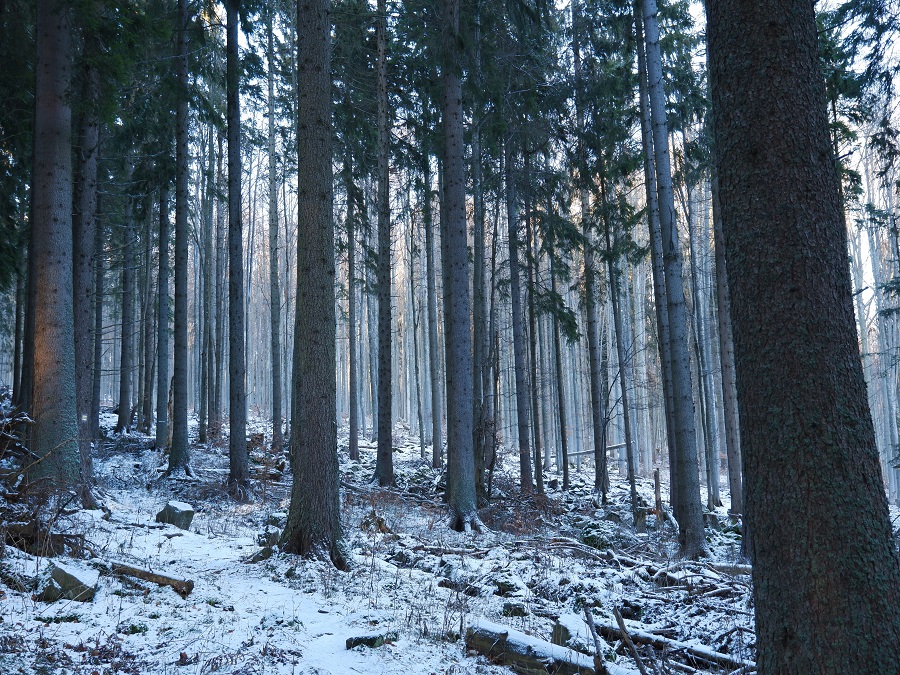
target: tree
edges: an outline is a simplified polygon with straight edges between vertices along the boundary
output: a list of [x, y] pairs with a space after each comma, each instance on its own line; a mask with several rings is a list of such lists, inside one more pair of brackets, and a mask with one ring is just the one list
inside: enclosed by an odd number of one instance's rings
[[332, 162], [330, 0], [300, 0], [297, 5], [298, 77], [298, 250], [291, 441], [291, 461], [293, 481], [288, 519], [282, 539], [286, 551], [328, 557], [339, 569], [347, 568], [347, 558], [343, 550], [340, 517], [336, 416], [335, 299], [334, 283], [335, 279]]
[[72, 194], [71, 108], [67, 93], [71, 79], [71, 12], [55, 0], [37, 0], [37, 67], [35, 97], [35, 125], [32, 239], [30, 247], [34, 298], [41, 300], [33, 305], [34, 327], [32, 411], [35, 420], [31, 449], [39, 459], [29, 470], [29, 480], [48, 479], [52, 486], [62, 488], [75, 486], [81, 477], [76, 406], [74, 324], [72, 305]]
[[249, 485], [249, 475], [246, 430], [246, 397], [245, 310], [243, 264], [241, 195], [240, 116], [239, 82], [240, 66], [238, 48], [238, 13], [241, 0], [226, 0], [226, 105], [228, 152], [228, 236], [229, 308], [229, 470], [228, 485], [237, 498], [243, 498]]
[[886, 672], [895, 670], [900, 633], [900, 563], [894, 547], [855, 330], [838, 173], [828, 133], [823, 77], [817, 55], [817, 32], [812, 3], [797, 1], [747, 3], [713, 0], [708, 3], [710, 72], [719, 191], [732, 310], [746, 517], [750, 528], [760, 673], [807, 673]]
[[[172, 446], [169, 453], [168, 474], [181, 470], [191, 475], [187, 420], [188, 394], [188, 210], [188, 61], [188, 15], [187, 0], [178, 0], [176, 39], [176, 75], [178, 88], [175, 126], [176, 144], [175, 201], [174, 292], [174, 345], [172, 427]], [[158, 405], [164, 405], [164, 401], [158, 401]]]

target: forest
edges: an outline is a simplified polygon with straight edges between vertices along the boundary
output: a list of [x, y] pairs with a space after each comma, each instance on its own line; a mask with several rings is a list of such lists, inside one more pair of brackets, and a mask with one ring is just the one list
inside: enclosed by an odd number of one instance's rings
[[197, 673], [347, 675], [364, 672], [444, 675], [899, 674], [900, 666], [900, 1], [888, 0], [2, 0], [0, 15], [0, 673], [80, 675]]

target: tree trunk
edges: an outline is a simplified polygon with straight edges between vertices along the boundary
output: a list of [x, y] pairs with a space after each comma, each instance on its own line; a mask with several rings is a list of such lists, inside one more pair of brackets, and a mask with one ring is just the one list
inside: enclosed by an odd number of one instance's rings
[[212, 271], [213, 259], [213, 203], [215, 154], [213, 130], [211, 125], [207, 130], [207, 152], [202, 203], [202, 319], [203, 328], [201, 341], [200, 370], [200, 404], [198, 438], [199, 443], [208, 443], [210, 410], [212, 399], [212, 388], [210, 384], [213, 378], [211, 353], [212, 347], [212, 287], [213, 276]]
[[104, 275], [103, 244], [103, 230], [99, 216], [101, 209], [101, 201], [99, 193], [97, 199], [97, 208], [96, 229], [94, 243], [94, 302], [93, 313], [94, 327], [93, 354], [92, 363], [93, 363], [90, 417], [92, 439], [100, 439], [99, 421], [102, 375], [102, 359], [103, 341], [102, 337], [103, 319]]
[[149, 199], [147, 200], [147, 214], [145, 219], [144, 236], [144, 290], [141, 310], [142, 336], [143, 348], [142, 353], [143, 369], [141, 394], [139, 398], [140, 404], [140, 418], [139, 431], [144, 434], [149, 434], [151, 425], [153, 380], [155, 370], [154, 345], [153, 339], [154, 327], [153, 312], [154, 306], [153, 299], [153, 280], [151, 260], [151, 234]]
[[242, 240], [240, 130], [239, 76], [240, 68], [238, 48], [238, 13], [240, 0], [226, 0], [227, 43], [226, 48], [226, 92], [228, 156], [228, 240], [229, 296], [229, 473], [228, 482], [231, 492], [240, 499], [244, 499], [249, 483], [248, 453], [246, 435], [246, 396], [245, 313]]
[[432, 210], [431, 175], [431, 158], [426, 148], [423, 152], [423, 180], [424, 184], [423, 205], [423, 226], [425, 233], [428, 336], [429, 368], [431, 388], [432, 430], [432, 468], [441, 468], [442, 430], [441, 426], [442, 416], [441, 385], [439, 377], [439, 365], [436, 283], [436, 274], [434, 256], [434, 227]]
[[[127, 433], [131, 427], [132, 397], [132, 382], [134, 366], [134, 272], [135, 264], [133, 250], [134, 231], [133, 214], [133, 198], [126, 195], [122, 242], [122, 268], [121, 281], [122, 291], [121, 314], [121, 344], [118, 416], [115, 433]], [[126, 171], [126, 184], [130, 184], [132, 173], [131, 159], [127, 159], [129, 165]]]
[[444, 0], [443, 42], [444, 46], [443, 81], [444, 179], [444, 212], [446, 217], [447, 257], [442, 262], [448, 270], [447, 345], [448, 485], [451, 527], [459, 531], [468, 530], [479, 525], [476, 509], [475, 468], [473, 444], [471, 300], [469, 295], [463, 122], [463, 103], [461, 79], [462, 50], [459, 34], [460, 0]]
[[524, 159], [525, 207], [526, 242], [526, 275], [528, 287], [528, 333], [530, 368], [530, 398], [532, 427], [534, 435], [534, 472], [537, 494], [544, 494], [543, 478], [542, 441], [541, 432], [539, 390], [540, 383], [537, 354], [539, 346], [535, 310], [536, 283], [534, 269], [535, 238], [533, 229], [530, 192], [531, 188], [530, 153], [526, 153]]
[[801, 1], [744, 3], [714, 0], [708, 3], [710, 74], [720, 201], [731, 296], [738, 399], [744, 467], [746, 517], [753, 535], [751, 543], [759, 673], [870, 673], [895, 671], [900, 633], [900, 565], [894, 545], [857, 342], [837, 168], [830, 144], [813, 4]]
[[[73, 227], [73, 306], [76, 372], [75, 377], [76, 399], [80, 453], [83, 475], [89, 479], [92, 474], [91, 451], [93, 436], [92, 432], [91, 401], [94, 366], [94, 341], [100, 337], [94, 333], [94, 261], [97, 211], [97, 172], [99, 148], [99, 124], [96, 109], [99, 92], [99, 73], [88, 57], [82, 73], [81, 104], [84, 108], [79, 120], [78, 145], [75, 155], [77, 164], [74, 190]], [[88, 29], [84, 31], [84, 51], [94, 56], [101, 47], [95, 31]]]
[[505, 142], [506, 161], [507, 215], [510, 276], [510, 297], [512, 317], [516, 404], [517, 412], [517, 427], [520, 473], [520, 485], [522, 492], [527, 494], [533, 491], [533, 480], [528, 411], [530, 403], [528, 393], [525, 352], [524, 318], [521, 303], [518, 234], [519, 217], [514, 172], [515, 153], [512, 146], [512, 139], [508, 135]]
[[288, 520], [282, 539], [285, 550], [306, 555], [327, 555], [338, 568], [345, 568], [347, 563], [341, 540], [337, 438], [335, 411], [336, 387], [335, 342], [336, 335], [334, 282], [335, 277], [333, 214], [330, 33], [329, 0], [299, 0], [297, 7], [298, 71], [299, 92], [298, 109], [298, 270], [295, 328], [292, 420], [291, 425], [291, 463], [294, 476]]
[[[566, 401], [564, 387], [559, 320], [558, 314], [554, 311], [553, 318], [553, 341], [557, 396], [561, 450], [561, 459], [563, 479], [562, 490], [566, 491], [570, 488], [569, 471], [567, 426], [566, 415]], [[551, 292], [554, 298], [557, 294], [557, 289], [555, 265], [555, 254], [551, 253], [550, 260]]]
[[[187, 41], [188, 13], [187, 0], [178, 0], [178, 17], [176, 71], [179, 89], [176, 111], [175, 237], [174, 274], [174, 344], [172, 428], [168, 468], [169, 475], [182, 469], [186, 474], [191, 474], [187, 424], [188, 384], [188, 250], [189, 241], [188, 220], [188, 102]], [[162, 398], [157, 405], [162, 405], [166, 399]]]
[[41, 299], [28, 307], [34, 322], [32, 412], [34, 420], [31, 449], [40, 459], [28, 472], [28, 480], [47, 479], [53, 487], [64, 488], [75, 486], [81, 477], [76, 403], [74, 325], [72, 309], [72, 196], [71, 109], [67, 94], [71, 79], [71, 20], [69, 12], [53, 0], [38, 0], [36, 7], [37, 62], [36, 71], [31, 265], [34, 271], [32, 299]]
[[388, 106], [386, 51], [387, 45], [386, 27], [387, 21], [386, 0], [378, 0], [376, 17], [377, 65], [377, 112], [378, 140], [377, 179], [378, 187], [377, 210], [378, 244], [377, 268], [378, 316], [378, 366], [377, 447], [375, 479], [380, 486], [394, 485], [392, 429], [392, 415], [393, 393], [392, 385], [391, 282], [391, 239], [389, 173], [390, 129]]
[[269, 219], [268, 226], [270, 274], [271, 363], [272, 371], [272, 417], [273, 421], [272, 448], [273, 457], [280, 454], [283, 444], [281, 319], [281, 295], [278, 260], [278, 215], [276, 167], [275, 104], [274, 89], [275, 69], [273, 23], [274, 3], [270, 3], [267, 16], [268, 98], [268, 135]]
[[166, 188], [163, 184], [160, 188], [159, 199], [159, 262], [157, 316], [157, 385], [156, 408], [156, 427], [155, 448], [162, 449], [167, 447], [169, 421], [168, 416], [169, 358], [169, 323], [168, 319], [169, 307], [169, 210]]
[[668, 312], [673, 399], [673, 417], [676, 453], [675, 488], [675, 513], [680, 527], [679, 538], [683, 554], [690, 558], [698, 557], [704, 549], [704, 529], [700, 495], [699, 472], [688, 344], [687, 323], [682, 274], [682, 264], [675, 215], [662, 70], [656, 0], [644, 0], [644, 27], [652, 133], [659, 204], [659, 215], [663, 249], [664, 272], [666, 288], [666, 308]]
[[355, 276], [356, 272], [356, 241], [355, 218], [356, 196], [353, 184], [352, 169], [348, 159], [345, 168], [345, 185], [347, 196], [347, 215], [346, 219], [348, 262], [348, 324], [349, 346], [349, 392], [350, 396], [349, 407], [349, 453], [351, 460], [359, 461], [359, 393], [357, 331], [358, 320], [356, 315], [357, 293]]
[[729, 513], [740, 514], [744, 512], [743, 497], [739, 418], [735, 374], [734, 348], [732, 331], [731, 302], [728, 290], [728, 276], [721, 215], [721, 205], [719, 201], [717, 173], [713, 166], [711, 182], [715, 254], [715, 273], [718, 329], [722, 378], [722, 382], [729, 489], [731, 499]]

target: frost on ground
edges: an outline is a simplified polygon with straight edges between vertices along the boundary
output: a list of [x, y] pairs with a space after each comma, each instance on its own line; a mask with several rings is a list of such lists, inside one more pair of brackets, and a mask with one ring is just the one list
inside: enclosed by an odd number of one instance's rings
[[[747, 571], [739, 556], [740, 536], [722, 508], [708, 518], [709, 559], [687, 564], [677, 558], [670, 525], [661, 526], [651, 513], [645, 534], [632, 532], [625, 479], [615, 474], [609, 505], [599, 507], [592, 492], [592, 466], [574, 472], [569, 493], [549, 488], [546, 497], [520, 498], [511, 478], [501, 470], [493, 478], [494, 501], [480, 513], [489, 533], [459, 534], [447, 528], [441, 475], [420, 458], [418, 442], [398, 433], [395, 463], [398, 487], [387, 491], [372, 486], [375, 446], [361, 442], [362, 461], [352, 463], [341, 448], [343, 526], [354, 564], [350, 573], [337, 572], [327, 564], [281, 553], [272, 545], [284, 520], [290, 483], [282, 458], [266, 457], [261, 423], [251, 436], [255, 500], [241, 505], [226, 496], [227, 442], [191, 448], [195, 478], [160, 479], [165, 458], [141, 435], [109, 436], [95, 455], [95, 467], [108, 511], [80, 511], [59, 517], [56, 530], [84, 536], [83, 560], [57, 558], [57, 562], [101, 573], [92, 602], [36, 599], [50, 572], [50, 560], [6, 546], [0, 558], [0, 673], [313, 673], [338, 675], [388, 673], [510, 673], [466, 648], [465, 633], [470, 626], [498, 624], [541, 641], [555, 641], [592, 655], [596, 648], [584, 622], [586, 606], [597, 625], [602, 656], [618, 673], [637, 672], [633, 653], [619, 638], [613, 611], [619, 611], [648, 672], [733, 672], [754, 658], [754, 629]], [[156, 522], [156, 514], [171, 500], [188, 503], [196, 512], [188, 530]], [[122, 565], [195, 584], [184, 598], [172, 587], [119, 573]], [[653, 483], [639, 482], [640, 496], [653, 507]], [[347, 639], [368, 637], [378, 646], [347, 647]], [[505, 462], [512, 471], [517, 463], [511, 455]]]

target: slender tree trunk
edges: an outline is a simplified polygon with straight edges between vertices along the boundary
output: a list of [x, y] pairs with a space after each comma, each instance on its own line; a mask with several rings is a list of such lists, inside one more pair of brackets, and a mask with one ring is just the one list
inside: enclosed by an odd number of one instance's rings
[[22, 262], [25, 256], [21, 254], [16, 269], [16, 278], [15, 299], [16, 303], [15, 314], [13, 370], [13, 385], [12, 398], [13, 402], [19, 401], [21, 396], [22, 376], [22, 363], [24, 336], [24, 324], [26, 295], [25, 290], [25, 274]]
[[333, 214], [330, 33], [329, 0], [299, 0], [297, 7], [298, 68], [299, 93], [298, 108], [298, 265], [291, 436], [291, 463], [294, 476], [288, 520], [282, 539], [285, 550], [306, 555], [327, 556], [340, 569], [346, 568], [347, 562], [341, 539], [336, 419], [335, 298], [334, 289], [335, 275]]
[[[561, 352], [559, 318], [558, 313], [554, 312], [553, 317], [553, 340], [558, 410], [559, 425], [561, 448], [561, 459], [563, 479], [563, 491], [569, 490], [570, 485], [569, 470], [567, 425], [566, 414], [566, 400], [564, 388], [564, 379]], [[550, 261], [551, 292], [555, 298], [557, 294], [557, 288], [555, 264], [555, 253], [551, 253]]]
[[169, 381], [169, 320], [169, 211], [166, 187], [161, 185], [159, 195], [159, 258], [157, 320], [157, 385], [156, 408], [156, 431], [155, 446], [159, 449], [167, 447], [169, 421], [167, 408]]
[[32, 410], [34, 421], [30, 450], [41, 459], [29, 468], [28, 480], [46, 478], [55, 488], [73, 487], [88, 477], [81, 475], [76, 402], [74, 324], [72, 309], [72, 195], [71, 110], [67, 93], [71, 80], [71, 20], [69, 11], [52, 0], [38, 0], [36, 7], [37, 62], [36, 71], [31, 265], [34, 271], [32, 299], [41, 299], [28, 307], [33, 319], [33, 389]]
[[429, 366], [431, 389], [432, 417], [432, 468], [441, 468], [442, 431], [441, 426], [442, 417], [441, 389], [439, 373], [438, 334], [437, 316], [436, 277], [434, 254], [434, 226], [432, 214], [431, 171], [430, 156], [426, 149], [423, 153], [423, 179], [424, 183], [423, 206], [423, 227], [425, 231], [427, 305], [428, 331]]
[[141, 423], [138, 430], [145, 434], [149, 434], [151, 425], [152, 409], [153, 376], [155, 371], [154, 344], [153, 339], [154, 327], [153, 278], [152, 271], [150, 211], [148, 199], [147, 216], [145, 220], [144, 235], [144, 283], [145, 287], [141, 309], [142, 319], [143, 363], [142, 394], [139, 398], [141, 409]]
[[229, 470], [228, 482], [232, 493], [240, 499], [244, 498], [249, 485], [249, 474], [246, 432], [246, 369], [245, 346], [245, 307], [243, 277], [240, 129], [239, 74], [240, 68], [238, 46], [238, 13], [240, 0], [226, 0], [227, 43], [226, 48], [226, 87], [228, 154], [228, 215], [229, 303]]
[[377, 279], [378, 299], [378, 361], [377, 454], [375, 472], [375, 479], [380, 486], [392, 485], [394, 481], [392, 442], [392, 415], [393, 393], [392, 387], [391, 280], [391, 239], [389, 173], [390, 129], [388, 106], [386, 50], [387, 46], [387, 15], [386, 0], [378, 0], [376, 13], [377, 73], [378, 173], [377, 177], [378, 187], [377, 209], [378, 231]]
[[[131, 196], [126, 196], [122, 241], [122, 272], [121, 279], [122, 293], [121, 316], [121, 343], [118, 420], [115, 429], [116, 433], [127, 433], [131, 427], [132, 397], [132, 382], [134, 366], [134, 272], [135, 264], [133, 250], [134, 233], [133, 212], [133, 200]], [[131, 160], [126, 171], [126, 185], [130, 186], [132, 173]]]
[[867, 399], [854, 320], [838, 170], [830, 144], [813, 4], [798, 1], [745, 3], [715, 0], [708, 3], [710, 76], [721, 211], [732, 304], [736, 374], [744, 472], [746, 517], [753, 535], [750, 546], [760, 674], [896, 672], [900, 627], [900, 563], [894, 543]]
[[359, 461], [359, 394], [357, 342], [357, 326], [358, 322], [356, 314], [357, 294], [355, 279], [356, 269], [356, 246], [355, 215], [356, 198], [355, 189], [353, 185], [352, 168], [349, 161], [344, 169], [345, 173], [345, 186], [347, 194], [347, 216], [346, 221], [348, 260], [348, 324], [349, 346], [349, 391], [350, 395], [349, 424], [349, 453], [351, 460]]
[[207, 443], [209, 439], [209, 422], [212, 399], [211, 381], [213, 377], [211, 352], [212, 348], [212, 288], [213, 276], [212, 272], [213, 258], [213, 201], [215, 156], [213, 130], [211, 126], [207, 129], [207, 153], [202, 204], [202, 307], [203, 327], [201, 343], [200, 368], [200, 405], [198, 439], [199, 443]]
[[449, 283], [446, 295], [449, 301], [446, 315], [448, 319], [447, 329], [448, 489], [452, 528], [460, 531], [478, 527], [473, 440], [471, 303], [469, 294], [464, 153], [461, 47], [459, 32], [460, 0], [444, 0], [443, 122], [444, 140], [444, 213], [446, 218], [447, 256], [443, 261]]
[[[188, 259], [189, 234], [187, 218], [188, 210], [188, 99], [187, 47], [188, 13], [187, 0], [178, 0], [178, 16], [176, 72], [180, 92], [176, 108], [175, 236], [174, 275], [174, 351], [171, 443], [168, 468], [169, 475], [181, 469], [187, 474], [191, 475], [187, 424], [188, 384]], [[163, 398], [160, 405], [167, 399]]]
[[711, 183], [715, 253], [715, 272], [718, 330], [722, 379], [726, 449], [728, 464], [729, 493], [731, 498], [729, 513], [740, 514], [744, 513], [740, 440], [740, 431], [735, 374], [735, 365], [731, 315], [731, 302], [728, 287], [728, 276], [721, 215], [721, 205], [719, 201], [717, 171], [713, 168]]
[[93, 366], [90, 416], [91, 432], [91, 438], [95, 440], [100, 438], [99, 421], [102, 377], [103, 325], [104, 270], [103, 249], [103, 228], [100, 220], [101, 206], [101, 199], [98, 193], [97, 200], [97, 205], [96, 229], [94, 243], [94, 300], [93, 313], [94, 327], [93, 356], [92, 360]]
[[532, 427], [534, 434], [534, 471], [537, 493], [544, 494], [539, 392], [539, 375], [537, 351], [539, 347], [535, 311], [535, 302], [536, 284], [534, 270], [534, 260], [535, 240], [532, 223], [531, 203], [530, 192], [531, 188], [530, 153], [526, 153], [524, 159], [525, 207], [526, 242], [526, 275], [528, 287], [528, 304], [530, 375], [530, 399], [532, 414]]
[[673, 417], [676, 452], [675, 489], [676, 516], [680, 528], [679, 537], [682, 551], [686, 557], [695, 558], [704, 551], [704, 527], [700, 496], [699, 473], [687, 330], [687, 323], [682, 274], [682, 264], [675, 215], [665, 102], [665, 94], [663, 90], [661, 56], [656, 0], [644, 0], [644, 26], [651, 120], [659, 205], [660, 226], [662, 238], [667, 308], [669, 323], [672, 382], [674, 404]]
[[268, 129], [269, 221], [268, 225], [270, 266], [270, 297], [272, 384], [272, 408], [273, 424], [272, 447], [273, 455], [281, 452], [283, 442], [281, 326], [281, 293], [279, 277], [278, 228], [278, 214], [276, 168], [275, 101], [274, 90], [275, 69], [273, 23], [274, 6], [269, 6], [267, 24], [268, 84]]
[[656, 172], [647, 77], [643, 24], [642, 0], [635, 0], [634, 18], [637, 36], [638, 70], [642, 146], [644, 153], [644, 172], [647, 204], [652, 276], [653, 282], [664, 409], [665, 431], [669, 462], [670, 503], [675, 509], [678, 502], [676, 473], [677, 457], [674, 412], [674, 391], [672, 382], [671, 340], [668, 315], [662, 240]]
[[[215, 362], [214, 377], [212, 377], [213, 393], [210, 403], [211, 412], [210, 433], [215, 437], [220, 437], [222, 424], [222, 399], [225, 350], [225, 327], [226, 299], [225, 288], [227, 279], [225, 235], [225, 209], [221, 199], [217, 198], [215, 240], [216, 257], [215, 290]], [[220, 133], [217, 137], [217, 157], [216, 182], [219, 187], [218, 193], [223, 192], [224, 182], [223, 162], [224, 152], [224, 138]]]
[[528, 412], [530, 403], [528, 392], [525, 353], [524, 317], [521, 304], [518, 234], [519, 219], [514, 168], [515, 155], [509, 135], [505, 142], [506, 161], [507, 215], [510, 276], [510, 289], [513, 335], [513, 347], [515, 367], [515, 380], [520, 477], [520, 485], [522, 492], [527, 494], [533, 491], [533, 480]]

